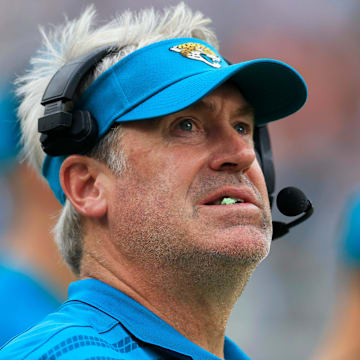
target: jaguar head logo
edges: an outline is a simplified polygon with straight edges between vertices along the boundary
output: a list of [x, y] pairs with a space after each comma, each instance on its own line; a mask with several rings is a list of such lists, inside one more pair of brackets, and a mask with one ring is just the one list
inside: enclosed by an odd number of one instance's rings
[[172, 51], [177, 52], [181, 54], [181, 55], [190, 59], [201, 61], [212, 67], [216, 68], [220, 68], [221, 66], [220, 64], [221, 58], [216, 55], [212, 50], [205, 46], [201, 44], [197, 43], [186, 43], [174, 46], [169, 49]]

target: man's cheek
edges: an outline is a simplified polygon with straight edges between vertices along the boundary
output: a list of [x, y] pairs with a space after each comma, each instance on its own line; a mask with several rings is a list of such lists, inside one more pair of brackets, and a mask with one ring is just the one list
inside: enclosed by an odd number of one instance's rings
[[248, 172], [248, 175], [254, 185], [258, 190], [260, 192], [262, 196], [267, 195], [267, 190], [265, 178], [261, 168], [257, 160], [255, 160]]

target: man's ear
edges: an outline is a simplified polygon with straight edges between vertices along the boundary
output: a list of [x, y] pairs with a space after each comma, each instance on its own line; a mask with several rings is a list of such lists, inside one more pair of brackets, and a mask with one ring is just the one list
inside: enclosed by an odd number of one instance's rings
[[63, 190], [67, 198], [78, 212], [84, 216], [98, 218], [105, 216], [107, 211], [108, 201], [107, 195], [109, 190], [107, 187], [110, 183], [109, 179], [110, 173], [109, 169], [105, 165], [94, 159], [86, 156], [76, 155], [71, 155], [65, 159], [61, 167], [60, 174], [60, 182]]

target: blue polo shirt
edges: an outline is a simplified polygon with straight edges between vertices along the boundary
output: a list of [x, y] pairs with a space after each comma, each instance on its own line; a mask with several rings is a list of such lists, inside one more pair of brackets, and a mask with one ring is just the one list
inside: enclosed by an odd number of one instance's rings
[[[172, 359], [214, 360], [218, 358], [190, 341], [183, 336], [172, 327], [150, 311], [120, 291], [100, 281], [92, 279], [87, 279], [72, 283], [69, 288], [69, 299], [55, 312], [49, 315], [41, 322], [24, 333], [14, 338], [0, 350], [0, 360], [4, 359], [49, 360], [57, 359], [98, 360], [126, 360], [134, 359], [138, 360], [153, 359], [159, 360]], [[250, 360], [230, 339], [226, 338], [224, 350], [226, 360]]]

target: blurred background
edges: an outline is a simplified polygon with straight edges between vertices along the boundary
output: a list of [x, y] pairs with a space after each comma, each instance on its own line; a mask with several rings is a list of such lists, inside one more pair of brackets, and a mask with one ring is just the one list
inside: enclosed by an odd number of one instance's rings
[[[310, 220], [291, 231], [289, 235], [273, 243], [271, 254], [257, 269], [234, 310], [229, 324], [228, 335], [254, 360], [290, 359], [295, 360], [310, 359], [321, 341], [344, 286], [342, 281], [346, 266], [341, 256], [341, 225], [347, 202], [360, 187], [359, 135], [360, 131], [360, 73], [358, 69], [360, 61], [360, 2], [356, 0], [229, 0], [221, 1], [191, 0], [186, 2], [195, 10], [199, 10], [213, 19], [213, 26], [218, 36], [223, 56], [233, 62], [261, 58], [272, 58], [287, 62], [301, 73], [309, 86], [309, 99], [304, 108], [294, 116], [270, 125], [270, 129], [277, 177], [277, 191], [288, 185], [300, 187], [313, 202], [315, 213]], [[76, 0], [48, 1], [0, 0], [1, 81], [12, 80], [15, 74], [23, 74], [30, 58], [40, 46], [39, 25], [57, 24], [63, 22], [65, 14], [70, 19], [78, 16], [87, 4], [93, 3], [97, 6], [99, 22], [106, 21], [125, 9], [137, 9], [151, 6], [159, 8], [179, 2], [175, 0]], [[14, 202], [8, 181], [3, 173], [0, 177], [0, 236], [6, 233]], [[275, 209], [274, 220], [285, 220]]]

